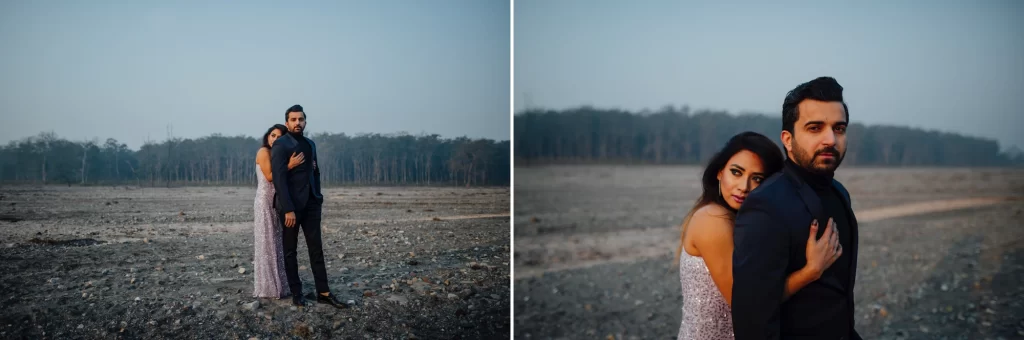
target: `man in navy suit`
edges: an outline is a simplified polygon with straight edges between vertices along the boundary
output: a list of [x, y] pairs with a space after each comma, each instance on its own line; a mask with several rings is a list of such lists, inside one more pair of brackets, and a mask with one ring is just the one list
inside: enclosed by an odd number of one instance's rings
[[[329, 304], [339, 308], [348, 307], [329, 291], [321, 234], [321, 217], [323, 198], [320, 187], [320, 172], [316, 162], [317, 158], [315, 143], [303, 135], [306, 124], [306, 115], [301, 105], [295, 105], [286, 110], [286, 125], [288, 133], [278, 138], [271, 149], [271, 167], [276, 195], [275, 204], [283, 226], [283, 246], [285, 269], [294, 304], [298, 306], [306, 305], [302, 293], [302, 285], [298, 274], [297, 255], [297, 246], [299, 227], [305, 237], [317, 293], [317, 301]], [[288, 161], [294, 152], [301, 152], [305, 159], [313, 160], [289, 170]]]
[[[847, 144], [848, 109], [842, 95], [843, 88], [832, 77], [820, 77], [798, 86], [787, 94], [783, 104], [781, 138], [787, 154], [784, 169], [766, 180], [750, 194], [737, 212], [734, 235], [732, 311], [734, 331], [736, 340], [763, 339], [861, 339], [854, 328], [854, 285], [856, 273], [858, 248], [858, 228], [848, 192], [832, 175], [845, 156]], [[813, 220], [824, 226], [831, 220], [838, 232], [841, 255], [819, 278], [785, 300], [783, 296], [786, 277], [806, 264], [805, 248], [807, 235]], [[826, 228], [818, 228], [819, 239]]]

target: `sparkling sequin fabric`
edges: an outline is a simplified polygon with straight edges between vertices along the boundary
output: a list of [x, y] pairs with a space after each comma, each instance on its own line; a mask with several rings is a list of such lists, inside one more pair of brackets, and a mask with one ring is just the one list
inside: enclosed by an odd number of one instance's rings
[[730, 307], [713, 281], [706, 265], [702, 258], [690, 255], [683, 251], [680, 260], [680, 277], [682, 288], [683, 304], [682, 308], [683, 316], [677, 339], [682, 340], [709, 339], [734, 339]]
[[254, 297], [282, 298], [289, 295], [287, 277], [285, 272], [282, 239], [282, 228], [277, 213], [273, 208], [273, 202], [275, 191], [273, 184], [267, 180], [257, 163], [256, 168], [258, 183], [254, 205], [254, 234], [255, 238], [254, 245], [255, 250], [253, 275], [254, 279]]

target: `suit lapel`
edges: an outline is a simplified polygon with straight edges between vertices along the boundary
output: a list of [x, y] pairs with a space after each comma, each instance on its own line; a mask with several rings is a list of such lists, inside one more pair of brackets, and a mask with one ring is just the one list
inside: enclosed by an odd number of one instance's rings
[[319, 190], [319, 187], [315, 181], [318, 170], [316, 145], [312, 140], [303, 136], [307, 142], [310, 146], [312, 155], [311, 155], [313, 163], [310, 165], [309, 178], [310, 189], [314, 196], [322, 198], [322, 194]]
[[[788, 166], [783, 171], [797, 189], [799, 196], [804, 203], [812, 217], [818, 221], [819, 226], [816, 238], [821, 238], [827, 226], [827, 218], [822, 204], [820, 199], [810, 186], [800, 179], [798, 175], [792, 171]], [[841, 292], [845, 293], [846, 291], [839, 279], [834, 276], [822, 276], [818, 281], [828, 286]]]
[[851, 242], [850, 256], [852, 256], [850, 266], [850, 280], [848, 287], [853, 287], [857, 268], [857, 261], [859, 249], [859, 227], [852, 207], [852, 203], [848, 191], [837, 181], [833, 179], [833, 185], [840, 193], [848, 212], [848, 217], [850, 222]]
[[819, 238], [824, 234], [825, 226], [827, 219], [822, 219], [825, 215], [825, 213], [820, 199], [810, 186], [800, 179], [799, 176], [786, 166], [783, 171], [787, 176], [797, 189], [799, 195], [813, 218], [818, 220], [819, 226], [820, 226], [816, 237]]
[[307, 143], [309, 143], [309, 144], [311, 148], [312, 156], [313, 160], [316, 160], [316, 155], [317, 155], [315, 143], [310, 139], [305, 137], [302, 137], [306, 139]]

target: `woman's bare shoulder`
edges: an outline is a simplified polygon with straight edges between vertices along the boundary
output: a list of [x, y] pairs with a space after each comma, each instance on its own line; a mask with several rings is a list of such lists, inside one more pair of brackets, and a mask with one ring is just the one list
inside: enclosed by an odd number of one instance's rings
[[718, 229], [725, 227], [732, 227], [733, 224], [732, 213], [727, 209], [718, 204], [708, 204], [695, 211], [690, 221], [690, 228], [694, 228], [695, 230]]
[[264, 147], [260, 147], [258, 151], [256, 156], [258, 160], [262, 158], [269, 158], [270, 154], [270, 150], [268, 148]]
[[700, 216], [704, 218], [720, 220], [724, 220], [728, 221], [732, 219], [732, 212], [726, 208], [720, 205], [712, 203], [713, 204], [708, 204], [700, 208], [695, 212], [694, 217]]

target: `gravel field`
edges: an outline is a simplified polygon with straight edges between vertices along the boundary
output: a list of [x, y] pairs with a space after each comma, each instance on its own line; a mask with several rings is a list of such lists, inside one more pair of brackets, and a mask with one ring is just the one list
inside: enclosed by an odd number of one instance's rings
[[[289, 300], [252, 298], [253, 218], [254, 187], [196, 187], [174, 188], [32, 186], [4, 186], [0, 188], [0, 302], [0, 338], [215, 338], [238, 339], [300, 338], [323, 339], [479, 339], [508, 338], [510, 330], [509, 188], [333, 188], [325, 190], [323, 237], [330, 287], [343, 301], [352, 301], [352, 308], [340, 309], [311, 302], [309, 307], [292, 307]], [[304, 293], [312, 300], [314, 289], [305, 242], [300, 236], [298, 258]]]
[[[679, 235], [678, 225], [698, 194], [700, 168], [664, 166], [554, 166], [515, 168], [515, 251], [512, 258], [515, 268], [514, 337], [526, 339], [675, 339], [681, 316], [679, 272], [671, 263]], [[857, 331], [867, 339], [1024, 339], [1024, 261], [1024, 169], [990, 169], [927, 168], [889, 169], [841, 167], [836, 176], [850, 191], [860, 224], [860, 250], [856, 294]]]

